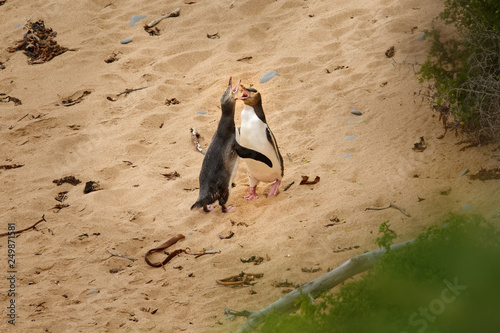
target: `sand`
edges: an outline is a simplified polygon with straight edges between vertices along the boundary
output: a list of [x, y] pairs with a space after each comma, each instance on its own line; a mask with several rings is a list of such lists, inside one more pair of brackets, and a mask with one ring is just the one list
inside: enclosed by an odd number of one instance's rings
[[[500, 165], [493, 145], [461, 150], [460, 137], [449, 131], [442, 140], [443, 127], [423, 97], [426, 85], [419, 84], [414, 72], [425, 59], [429, 44], [417, 38], [442, 9], [438, 1], [197, 1], [191, 4], [183, 1], [41, 1], [19, 2], [8, 0], [1, 8], [0, 60], [6, 68], [0, 71], [0, 92], [20, 99], [23, 105], [0, 103], [0, 165], [20, 164], [20, 168], [0, 170], [0, 232], [8, 232], [8, 222], [20, 230], [45, 217], [45, 221], [15, 238], [15, 297], [8, 296], [9, 281], [2, 277], [0, 330], [31, 332], [116, 332], [230, 332], [242, 325], [245, 319], [225, 320], [224, 308], [257, 310], [279, 299], [285, 289], [272, 284], [285, 281], [300, 285], [321, 275], [355, 255], [375, 249], [379, 225], [387, 220], [398, 235], [397, 242], [407, 240], [447, 217], [449, 213], [481, 213], [488, 217], [499, 211], [499, 181], [473, 181], [460, 173], [467, 168], [473, 173]], [[261, 91], [267, 120], [276, 137], [285, 161], [285, 175], [278, 196], [266, 198], [271, 183], [257, 187], [258, 200], [243, 200], [249, 189], [245, 164], [241, 162], [228, 203], [237, 208], [228, 214], [188, 210], [197, 198], [198, 177], [203, 158], [191, 141], [190, 128], [194, 126], [201, 135], [200, 142], [206, 149], [220, 117], [220, 99], [230, 76]], [[56, 42], [71, 50], [43, 64], [30, 65], [23, 52], [7, 53], [25, 33], [23, 27], [27, 19], [42, 20], [57, 33]], [[173, 247], [194, 251], [218, 249], [221, 253], [197, 257], [181, 255], [160, 269], [147, 266], [143, 254], [179, 233], [187, 238]], [[215, 281], [243, 272], [264, 274], [253, 287], [233, 288], [217, 286]], [[181, 16], [159, 22], [160, 36], [149, 36], [142, 25], [178, 7]], [[8, 240], [0, 238], [0, 276], [8, 277]], [[7, 308], [13, 298], [16, 304], [16, 326], [8, 325]], [[394, 209], [364, 211], [368, 207], [384, 207], [392, 202], [404, 208], [411, 218]], [[52, 180], [73, 175], [83, 183], [55, 185]], [[83, 194], [86, 181], [98, 181], [103, 190]], [[316, 185], [299, 185], [302, 175], [322, 178]], [[428, 148], [418, 153], [411, 148], [423, 135]], [[79, 98], [85, 90], [91, 92], [73, 106], [60, 105], [63, 100]], [[66, 190], [65, 207], [57, 210], [55, 197]], [[273, 70], [280, 75], [261, 85], [260, 77]], [[239, 260], [253, 256], [265, 258], [259, 266]], [[149, 15], [131, 28], [132, 15]], [[180, 176], [170, 181], [163, 174], [177, 171]], [[394, 45], [396, 54], [389, 59], [384, 52]], [[240, 121], [242, 102], [238, 102], [236, 122]], [[165, 101], [174, 97], [181, 103], [166, 105]], [[133, 38], [130, 44], [120, 44], [121, 38]], [[127, 89], [144, 88], [140, 90], [116, 96]], [[462, 211], [463, 205], [473, 205], [474, 211]], [[314, 273], [302, 272], [302, 268], [321, 269]], [[349, 113], [353, 109], [363, 112], [361, 117]], [[115, 53], [118, 61], [104, 62]], [[135, 259], [112, 256], [108, 251]], [[152, 259], [161, 260], [165, 255], [157, 254]], [[283, 187], [295, 182], [285, 193]], [[231, 239], [220, 239], [232, 232]], [[218, 33], [219, 39], [206, 37]]]

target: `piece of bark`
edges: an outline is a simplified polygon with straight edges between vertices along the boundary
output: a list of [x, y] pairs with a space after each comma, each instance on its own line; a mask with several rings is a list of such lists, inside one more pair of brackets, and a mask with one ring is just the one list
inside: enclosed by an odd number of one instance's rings
[[309, 181], [308, 179], [310, 178], [307, 176], [302, 176], [302, 180], [299, 185], [310, 185], [318, 183], [320, 181], [320, 177], [318, 176], [317, 175], [313, 181]]

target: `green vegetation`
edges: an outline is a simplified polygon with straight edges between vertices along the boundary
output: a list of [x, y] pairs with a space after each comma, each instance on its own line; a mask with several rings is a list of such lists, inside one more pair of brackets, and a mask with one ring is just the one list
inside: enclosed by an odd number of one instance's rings
[[445, 10], [438, 17], [447, 24], [455, 26], [460, 39], [451, 39], [443, 40], [441, 31], [435, 28], [425, 31], [426, 38], [431, 40], [431, 48], [428, 54], [428, 58], [418, 73], [421, 81], [427, 80], [434, 83], [432, 90], [432, 98], [435, 109], [439, 112], [446, 128], [459, 129], [479, 141], [500, 140], [500, 0], [445, 0]]
[[392, 244], [393, 240], [397, 237], [396, 233], [392, 230], [391, 231], [389, 221], [386, 221], [381, 224], [379, 228], [379, 233], [383, 234], [382, 235], [382, 236], [377, 238], [376, 242], [380, 247], [384, 247], [387, 251], [391, 251], [390, 247]]
[[[496, 332], [500, 324], [498, 313], [500, 301], [500, 233], [480, 216], [463, 216], [453, 215], [441, 226], [432, 227], [422, 234], [412, 243], [400, 249], [387, 252], [362, 279], [345, 283], [337, 294], [327, 293], [313, 303], [306, 297], [300, 301], [300, 309], [295, 315], [275, 315], [267, 318], [259, 332], [312, 332], [316, 333], [367, 332], [401, 333], [406, 332]], [[383, 234], [378, 240], [384, 247], [390, 242], [394, 233], [390, 231], [388, 223], [384, 223], [380, 229]]]

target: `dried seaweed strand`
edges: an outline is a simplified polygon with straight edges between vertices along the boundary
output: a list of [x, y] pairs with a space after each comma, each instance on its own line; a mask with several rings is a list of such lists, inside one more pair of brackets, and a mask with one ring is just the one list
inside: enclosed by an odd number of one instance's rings
[[[14, 234], [18, 234], [28, 230], [33, 229], [40, 223], [47, 220], [45, 218], [44, 216], [46, 215], [43, 215], [42, 218], [31, 226], [27, 228], [21, 230], [17, 230], [12, 233]], [[0, 236], [1, 237], [13, 234], [10, 232], [6, 232], [8, 233], [1, 233]]]

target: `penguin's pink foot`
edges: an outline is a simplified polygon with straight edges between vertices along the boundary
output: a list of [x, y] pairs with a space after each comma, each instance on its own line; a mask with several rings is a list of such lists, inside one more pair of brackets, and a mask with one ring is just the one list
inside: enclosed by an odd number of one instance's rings
[[250, 200], [254, 200], [258, 198], [258, 196], [256, 194], [255, 189], [256, 191], [256, 186], [252, 187], [250, 187], [250, 191], [248, 195], [244, 197], [245, 199]]
[[281, 182], [280, 180], [276, 180], [276, 182], [272, 185], [268, 194], [268, 196], [276, 195], [278, 191], [279, 185], [280, 187]]
[[228, 206], [228, 208], [227, 206], [223, 212], [226, 213], [227, 213], [232, 211], [236, 208], [232, 206]]
[[205, 205], [203, 208], [203, 209], [205, 212], [209, 212], [213, 210], [215, 208], [211, 205]]

